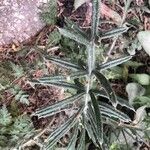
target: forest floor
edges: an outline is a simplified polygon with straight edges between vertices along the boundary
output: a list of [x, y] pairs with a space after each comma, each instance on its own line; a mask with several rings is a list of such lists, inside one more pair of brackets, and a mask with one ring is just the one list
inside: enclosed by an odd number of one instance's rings
[[[52, 55], [63, 57], [67, 55], [71, 56], [74, 49], [71, 44], [67, 47], [66, 43], [53, 45], [47, 48], [47, 44], [49, 40], [49, 35], [56, 29], [55, 25], [46, 25], [37, 35], [33, 37], [28, 41], [24, 43], [14, 43], [9, 45], [5, 45], [0, 48], [0, 69], [3, 69], [0, 72], [1, 80], [3, 88], [0, 89], [0, 106], [6, 105], [10, 113], [15, 117], [26, 114], [30, 116], [36, 109], [50, 105], [62, 99], [65, 95], [64, 90], [60, 88], [40, 86], [33, 87], [28, 81], [32, 79], [41, 77], [46, 74], [54, 74], [57, 72], [63, 72], [65, 71], [50, 63], [43, 64], [41, 58], [41, 52], [46, 51]], [[128, 83], [133, 81], [129, 76], [129, 74], [150, 74], [150, 58], [146, 52], [142, 50], [138, 51], [138, 47], [136, 44], [135, 48], [130, 41], [135, 41], [137, 32], [141, 30], [150, 30], [150, 10], [147, 10], [145, 6], [149, 5], [147, 1], [140, 0], [136, 0], [130, 4], [132, 8], [126, 17], [125, 21], [133, 25], [125, 35], [125, 38], [119, 38], [116, 43], [114, 47], [112, 52], [108, 55], [111, 59], [120, 57], [123, 53], [127, 53], [128, 47], [132, 47], [136, 53], [132, 60], [137, 63], [141, 63], [143, 64], [135, 67], [126, 65], [122, 65], [123, 73], [121, 78], [110, 77], [111, 84], [114, 90], [118, 95], [124, 98], [127, 98], [126, 86]], [[74, 0], [58, 0], [58, 10], [56, 26], [63, 27], [64, 25], [64, 17], [66, 17], [77, 23], [82, 29], [88, 30], [90, 27], [90, 15], [91, 13], [89, 4], [83, 4], [81, 7], [74, 11]], [[111, 4], [109, 2], [104, 0], [103, 3], [107, 5], [108, 8], [104, 9], [102, 13], [101, 19], [106, 21], [110, 21], [110, 24], [103, 24], [99, 27], [101, 31], [106, 31], [111, 29], [117, 26], [120, 21], [123, 12], [121, 8], [123, 5], [123, 1], [118, 1]], [[52, 128], [48, 130], [50, 130], [58, 126], [68, 118], [70, 112], [63, 112], [55, 116], [42, 119], [38, 119], [36, 116], [32, 116], [31, 119], [35, 129], [39, 130], [44, 129], [48, 124]], [[106, 48], [112, 45], [113, 39], [107, 39], [103, 41], [103, 44]], [[19, 96], [27, 95], [27, 97], [22, 98], [22, 102], [16, 98], [17, 90], [24, 92]], [[65, 144], [67, 142], [64, 140], [61, 144]], [[73, 59], [79, 54], [74, 54]], [[63, 49], [61, 45], [66, 45]], [[47, 132], [43, 137], [45, 139]]]

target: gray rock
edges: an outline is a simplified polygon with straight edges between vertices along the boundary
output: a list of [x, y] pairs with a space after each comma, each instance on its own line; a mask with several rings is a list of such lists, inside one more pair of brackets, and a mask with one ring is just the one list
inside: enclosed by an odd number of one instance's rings
[[47, 0], [0, 0], [0, 45], [10, 44], [10, 43], [14, 42], [14, 43], [18, 42], [22, 42], [28, 39], [32, 36], [34, 36], [37, 32], [43, 28], [45, 24], [42, 22], [39, 16], [39, 14], [41, 11], [41, 9], [39, 7], [43, 5], [43, 3], [47, 3]]

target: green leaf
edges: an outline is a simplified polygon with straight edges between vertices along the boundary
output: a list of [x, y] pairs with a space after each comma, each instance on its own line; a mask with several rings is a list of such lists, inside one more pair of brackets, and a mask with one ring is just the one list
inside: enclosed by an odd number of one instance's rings
[[91, 32], [92, 32], [91, 36], [92, 34], [91, 41], [95, 40], [98, 30], [99, 20], [99, 15], [100, 9], [99, 11], [100, 6], [99, 2], [100, 4], [100, 0], [92, 0], [92, 27]]
[[89, 137], [92, 141], [97, 148], [98, 146], [95, 133], [94, 134], [93, 129], [90, 123], [89, 124], [89, 120], [86, 116], [85, 119], [85, 123], [84, 121], [85, 128], [87, 132]]
[[88, 105], [88, 110], [86, 115], [85, 116], [85, 122], [87, 127], [87, 131], [89, 135], [89, 136], [92, 140], [95, 145], [95, 146], [100, 147], [101, 147], [102, 142], [98, 134], [97, 135], [98, 131], [96, 130], [99, 130], [96, 121], [97, 123], [96, 118], [96, 116], [92, 106], [90, 102]]
[[70, 20], [66, 18], [65, 19], [65, 23], [66, 21], [67, 30], [69, 27], [69, 30], [73, 30], [71, 31], [78, 33], [84, 37], [87, 38], [87, 33], [86, 33], [81, 29], [79, 28], [77, 24], [76, 24]]
[[46, 2], [49, 2], [47, 3], [47, 7], [43, 7], [42, 10], [43, 10], [40, 16], [45, 23], [50, 25], [54, 25], [56, 23], [57, 13], [57, 0], [53, 0], [51, 1], [51, 0]]
[[127, 115], [120, 111], [116, 109], [112, 106], [102, 102], [99, 102], [99, 106], [102, 114], [102, 116], [109, 118], [113, 118], [118, 119], [121, 121], [126, 122], [130, 122], [131, 120]]
[[27, 94], [25, 94], [21, 96], [19, 100], [22, 104], [30, 105], [28, 104], [30, 103], [28, 99], [29, 95]]
[[129, 78], [130, 77], [142, 85], [150, 85], [150, 75], [146, 74], [142, 73], [144, 74], [129, 74]]
[[89, 42], [88, 38], [83, 37], [80, 33], [75, 32], [68, 30], [60, 28], [58, 28], [60, 33], [64, 36], [76, 41], [77, 42], [86, 46], [90, 44], [90, 42]]
[[12, 118], [5, 105], [1, 107], [3, 108], [0, 109], [0, 125], [6, 126], [7, 125], [11, 123], [12, 119]]
[[150, 31], [146, 30], [148, 31], [140, 31], [137, 35], [137, 37], [139, 41], [143, 47], [146, 53], [150, 56], [150, 45], [149, 47], [150, 39]]
[[65, 60], [59, 59], [61, 58], [50, 57], [46, 57], [46, 59], [51, 61], [56, 64], [63, 67], [77, 71], [75, 70], [82, 70], [84, 69], [76, 64], [74, 64]]
[[24, 75], [24, 71], [22, 67], [18, 65], [13, 64], [15, 63], [10, 63], [13, 71], [15, 73], [13, 73], [15, 77], [19, 78]]
[[62, 75], [58, 76], [48, 76], [37, 79], [39, 82], [46, 82], [53, 81], [51, 82], [62, 81], [69, 81], [73, 79], [81, 77], [87, 74], [85, 71], [79, 71], [77, 72], [72, 73], [69, 75], [65, 75], [67, 76]]
[[51, 32], [48, 37], [48, 44], [49, 46], [53, 46], [57, 44], [58, 44], [61, 39], [61, 37], [60, 33], [56, 30], [55, 30]]
[[90, 91], [90, 95], [92, 102], [93, 108], [95, 113], [96, 123], [97, 131], [97, 135], [98, 139], [101, 144], [103, 143], [103, 129], [102, 118], [100, 110], [98, 104], [98, 102], [93, 93]]
[[62, 81], [55, 81], [57, 82], [51, 81], [46, 81], [48, 82], [44, 81], [32, 80], [34, 81], [30, 82], [31, 84], [36, 85], [41, 84], [39, 85], [50, 86], [63, 87], [64, 88], [71, 89], [82, 90], [83, 92], [84, 88], [83, 86], [82, 88], [77, 86], [77, 85], [70, 83]]
[[104, 33], [101, 35], [100, 34], [100, 39], [104, 39], [113, 37], [121, 34], [127, 31], [128, 29], [128, 27], [119, 27], [115, 29], [113, 29], [110, 31], [108, 31]]
[[83, 106], [81, 109], [79, 109], [77, 113], [76, 113], [63, 124], [58, 128], [54, 130], [46, 140], [45, 142], [47, 143], [45, 147], [47, 149], [49, 149], [53, 147], [59, 140], [59, 139], [65, 135], [78, 121], [80, 115], [83, 110]]
[[17, 137], [23, 136], [34, 130], [33, 127], [33, 126], [32, 122], [28, 116], [24, 115], [25, 116], [19, 116], [15, 121], [12, 128], [11, 133], [12, 135], [19, 136]]
[[140, 106], [147, 105], [147, 107], [150, 107], [150, 95], [148, 96], [141, 96], [136, 98], [133, 102], [135, 104], [139, 104]]
[[119, 58], [105, 63], [100, 65], [99, 65], [98, 69], [101, 71], [114, 67], [123, 63], [131, 59], [133, 57], [131, 56], [127, 56], [125, 57]]
[[117, 103], [116, 95], [115, 95], [114, 91], [113, 91], [111, 86], [109, 82], [105, 77], [105, 76], [96, 70], [93, 71], [93, 72], [103, 87], [106, 91], [108, 95], [110, 100], [115, 107], [116, 107]]
[[125, 61], [124, 65], [129, 66], [135, 68], [142, 66], [144, 66], [144, 64], [140, 62], [134, 61], [130, 61], [130, 60], [126, 62]]
[[17, 89], [20, 91], [17, 92], [16, 90], [17, 93], [15, 95], [15, 100], [21, 102], [21, 103], [29, 105], [29, 100], [28, 99], [29, 95], [27, 94], [25, 93], [27, 92], [20, 90], [22, 89]]
[[76, 144], [76, 143], [78, 139], [77, 140], [78, 133], [79, 123], [77, 123], [74, 128], [73, 132], [71, 133], [73, 134], [70, 141], [68, 146], [67, 149], [68, 150], [76, 150], [76, 146], [75, 148]]
[[134, 107], [133, 106], [129, 104], [128, 100], [126, 100], [122, 98], [117, 96], [117, 103], [123, 107], [125, 107], [133, 111], [135, 111]]
[[[85, 146], [86, 142], [85, 144], [85, 128], [82, 128], [81, 130], [81, 134], [79, 138], [79, 142], [80, 141], [77, 147], [77, 150], [85, 150], [86, 149]], [[72, 150], [72, 149], [71, 148], [71, 150]]]
[[[134, 107], [133, 106], [129, 104], [128, 100], [126, 100], [118, 96], [117, 97], [117, 104], [118, 104], [123, 107], [125, 107], [133, 111], [135, 111]], [[95, 96], [99, 96], [103, 98], [103, 97], [109, 99], [109, 98], [106, 92], [103, 90], [91, 89], [92, 91], [93, 92], [97, 95]]]
[[67, 105], [72, 104], [76, 101], [81, 99], [83, 98], [85, 93], [83, 91], [82, 93], [74, 95], [70, 97], [56, 103], [50, 106], [46, 107], [42, 109], [36, 110], [36, 112], [32, 115], [37, 115], [39, 118], [51, 116], [61, 111], [61, 109], [65, 108]]

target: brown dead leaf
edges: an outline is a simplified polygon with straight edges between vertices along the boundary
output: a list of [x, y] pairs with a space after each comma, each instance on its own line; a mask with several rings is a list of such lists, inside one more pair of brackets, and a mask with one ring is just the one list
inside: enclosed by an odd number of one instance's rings
[[[101, 15], [109, 18], [113, 20], [115, 23], [120, 24], [122, 19], [121, 18], [121, 17], [117, 12], [113, 10], [103, 3], [101, 3], [100, 6], [100, 13]], [[85, 22], [83, 23], [84, 27], [85, 25], [89, 25], [91, 21], [92, 11], [92, 4], [91, 3], [87, 3], [87, 11], [85, 17]]]
[[120, 24], [122, 19], [121, 18], [121, 17], [117, 12], [113, 10], [103, 3], [101, 3], [101, 4], [100, 8], [101, 6], [100, 10], [101, 12], [100, 13], [105, 16], [108, 17], [114, 21], [118, 24]]

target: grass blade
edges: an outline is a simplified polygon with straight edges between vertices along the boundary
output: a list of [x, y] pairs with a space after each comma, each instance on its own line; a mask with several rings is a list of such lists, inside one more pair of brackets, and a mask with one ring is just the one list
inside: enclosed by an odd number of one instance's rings
[[93, 71], [93, 72], [103, 87], [106, 91], [109, 97], [109, 99], [116, 108], [117, 104], [117, 101], [116, 96], [114, 92], [111, 87], [110, 83], [109, 82], [105, 77], [105, 76], [96, 70]]
[[83, 91], [82, 93], [74, 95], [70, 97], [56, 103], [50, 106], [46, 107], [42, 109], [36, 110], [36, 112], [32, 115], [35, 115], [39, 117], [39, 118], [51, 116], [61, 111], [61, 109], [65, 108], [67, 105], [74, 103], [74, 102], [83, 98], [85, 93]]
[[76, 41], [77, 42], [86, 46], [90, 44], [89, 40], [87, 40], [89, 39], [82, 36], [82, 35], [76, 32], [75, 32], [68, 30], [60, 28], [58, 28], [60, 33], [64, 36]]
[[93, 107], [94, 109], [96, 121], [97, 132], [97, 136], [100, 143], [102, 144], [103, 142], [103, 131], [102, 118], [100, 110], [98, 104], [98, 102], [93, 93], [90, 91], [90, 95], [92, 102]]
[[100, 65], [97, 69], [101, 71], [114, 67], [123, 63], [131, 59], [133, 57], [131, 56], [127, 56], [125, 57], [119, 58], [105, 63]]
[[62, 125], [58, 128], [54, 130], [46, 140], [46, 149], [51, 149], [60, 139], [62, 137], [78, 122], [79, 116], [81, 113], [83, 109], [82, 107], [81, 110], [80, 108], [76, 114], [75, 114], [70, 118]]
[[64, 67], [68, 69], [71, 69], [76, 71], [77, 70], [82, 70], [84, 69], [76, 64], [70, 63], [69, 61], [63, 60], [59, 58], [51, 57], [46, 57], [47, 60], [49, 60], [58, 65]]

